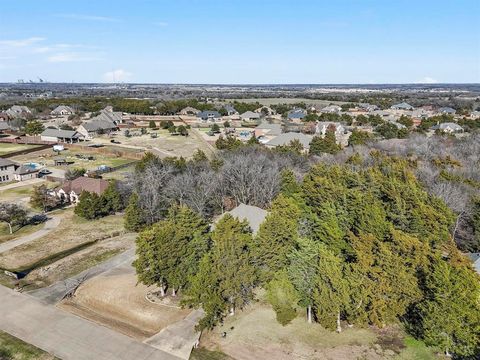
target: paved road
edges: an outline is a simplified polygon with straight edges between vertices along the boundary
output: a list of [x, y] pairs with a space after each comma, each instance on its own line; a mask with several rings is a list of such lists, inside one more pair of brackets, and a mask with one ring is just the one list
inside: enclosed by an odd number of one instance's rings
[[133, 261], [135, 257], [135, 249], [132, 248], [104, 262], [82, 272], [68, 279], [57, 282], [47, 287], [28, 292], [28, 294], [40, 300], [45, 304], [53, 305], [60, 301], [64, 296], [68, 292], [78, 285], [79, 281], [86, 280], [124, 264], [130, 265]]
[[193, 347], [198, 341], [200, 337], [200, 332], [195, 331], [195, 327], [200, 319], [204, 316], [203, 310], [194, 310], [185, 318], [168, 326], [155, 335], [144, 341], [145, 343], [179, 357], [185, 360], [189, 359]]
[[23, 236], [23, 237], [0, 244], [0, 253], [2, 253], [12, 249], [18, 246], [32, 241], [42, 237], [46, 235], [53, 230], [59, 225], [61, 221], [61, 217], [55, 216], [50, 215], [50, 217], [45, 223], [43, 228], [31, 234]]
[[133, 339], [109, 329], [51, 306], [43, 304], [39, 301], [25, 294], [19, 293], [0, 285], [0, 330], [4, 331], [52, 354], [64, 360], [180, 360], [177, 357], [143, 343], [138, 342]]

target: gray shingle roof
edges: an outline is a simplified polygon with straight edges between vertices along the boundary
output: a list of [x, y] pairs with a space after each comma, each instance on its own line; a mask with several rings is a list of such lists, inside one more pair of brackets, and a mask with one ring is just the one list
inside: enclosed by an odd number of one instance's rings
[[77, 131], [71, 130], [66, 130], [56, 129], [46, 128], [41, 134], [41, 136], [53, 137], [62, 138], [73, 139], [78, 138], [81, 136]]
[[8, 159], [0, 158], [0, 166], [18, 166], [18, 164]]
[[229, 214], [233, 217], [241, 221], [247, 221], [254, 234], [257, 233], [261, 225], [265, 219], [268, 213], [267, 211], [258, 207], [247, 205], [242, 203], [235, 208], [221, 216], [217, 220], [217, 221], [221, 219], [225, 214]]
[[305, 149], [309, 149], [310, 143], [312, 141], [313, 137], [310, 135], [308, 135], [300, 133], [290, 132], [286, 132], [288, 133], [283, 133], [266, 143], [267, 146], [280, 146], [289, 145], [292, 140], [298, 139]]

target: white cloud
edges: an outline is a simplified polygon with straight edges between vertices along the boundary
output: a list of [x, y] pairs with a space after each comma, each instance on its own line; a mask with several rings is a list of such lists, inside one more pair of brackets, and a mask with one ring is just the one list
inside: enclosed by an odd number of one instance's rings
[[66, 52], [68, 53], [57, 53], [47, 57], [47, 61], [50, 62], [54, 63], [69, 62], [77, 62], [92, 61], [99, 60], [99, 58], [95, 56], [93, 56], [86, 54], [75, 53], [71, 52]]
[[103, 74], [103, 78], [104, 82], [110, 83], [123, 82], [128, 81], [131, 77], [132, 75], [133, 74], [123, 69], [117, 69]]
[[46, 40], [45, 38], [39, 37], [31, 37], [26, 39], [8, 40], [2, 40], [0, 41], [0, 45], [2, 45], [12, 47], [24, 47], [31, 46], [32, 44]]
[[423, 78], [416, 82], [421, 84], [423, 83], [426, 84], [432, 84], [437, 83], [439, 82], [435, 79], [431, 77], [426, 76], [426, 77]]
[[168, 25], [168, 23], [163, 21], [158, 21], [160, 22], [154, 22], [153, 24], [160, 27], [167, 27]]
[[108, 22], [119, 22], [120, 20], [116, 18], [104, 16], [89, 15], [75, 14], [57, 14], [54, 16], [68, 19], [83, 20], [89, 21]]

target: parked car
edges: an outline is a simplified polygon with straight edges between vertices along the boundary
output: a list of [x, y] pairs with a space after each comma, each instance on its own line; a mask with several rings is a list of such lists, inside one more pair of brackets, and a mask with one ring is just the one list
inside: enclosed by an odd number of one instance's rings
[[41, 169], [38, 173], [38, 177], [42, 177], [46, 176], [50, 174], [52, 174], [52, 172], [50, 170], [46, 169]]
[[121, 144], [121, 142], [114, 139], [111, 139], [110, 142], [116, 144]]

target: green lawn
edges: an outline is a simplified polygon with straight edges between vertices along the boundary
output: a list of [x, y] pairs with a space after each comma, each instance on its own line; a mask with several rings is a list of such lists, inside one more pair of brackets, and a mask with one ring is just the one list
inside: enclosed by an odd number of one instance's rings
[[0, 360], [49, 360], [58, 359], [53, 356], [23, 341], [4, 332], [0, 332]]
[[426, 346], [422, 341], [416, 340], [408, 335], [404, 340], [404, 344], [406, 348], [402, 350], [400, 354], [394, 360], [435, 360], [442, 359], [442, 357], [437, 356], [435, 350]]
[[232, 360], [234, 359], [220, 351], [214, 351], [203, 348], [197, 348], [199, 349], [194, 349], [192, 352], [189, 360]]
[[38, 145], [15, 144], [11, 143], [0, 143], [0, 155], [4, 155], [9, 153], [27, 149], [34, 148], [38, 147]]

